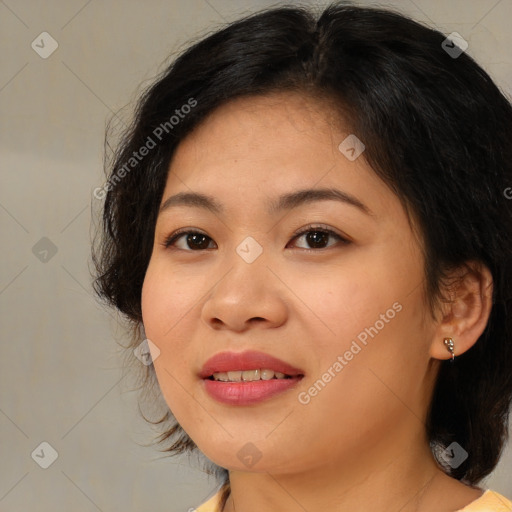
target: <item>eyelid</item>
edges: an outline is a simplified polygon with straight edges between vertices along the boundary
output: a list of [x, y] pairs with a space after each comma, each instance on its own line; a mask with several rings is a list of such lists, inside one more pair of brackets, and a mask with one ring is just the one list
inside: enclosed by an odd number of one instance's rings
[[[189, 227], [185, 227], [177, 230], [172, 233], [168, 236], [165, 237], [161, 245], [168, 250], [174, 242], [179, 239], [181, 235], [186, 234], [198, 234], [203, 235], [209, 238], [213, 241], [211, 237], [202, 231], [196, 228]], [[190, 251], [185, 252], [203, 252], [201, 251]]]
[[319, 223], [312, 223], [300, 228], [294, 232], [293, 237], [299, 236], [310, 231], [314, 231], [315, 230], [328, 232], [334, 234], [339, 237], [345, 239], [349, 242], [349, 238], [347, 236], [328, 225]]
[[[292, 241], [296, 239], [309, 232], [318, 231], [324, 232], [331, 236], [338, 238], [339, 242], [344, 245], [348, 244], [352, 242], [350, 238], [327, 225], [323, 224], [316, 223], [312, 223], [297, 230], [292, 237]], [[310, 252], [322, 252], [326, 250], [336, 246], [338, 244], [333, 244], [327, 247], [318, 249], [319, 248], [299, 248], [300, 250]]]

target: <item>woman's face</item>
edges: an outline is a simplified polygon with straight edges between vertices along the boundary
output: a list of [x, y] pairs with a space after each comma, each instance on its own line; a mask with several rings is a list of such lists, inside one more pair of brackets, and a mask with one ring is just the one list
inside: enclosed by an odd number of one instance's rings
[[[424, 271], [421, 250], [399, 200], [368, 166], [351, 137], [339, 147], [350, 134], [327, 123], [329, 107], [297, 95], [278, 94], [238, 99], [218, 109], [179, 145], [171, 164], [162, 204], [177, 194], [203, 194], [220, 206], [215, 212], [198, 201], [169, 201], [158, 217], [153, 251], [143, 286], [142, 307], [146, 335], [161, 351], [153, 362], [160, 387], [171, 412], [202, 452], [218, 465], [233, 470], [291, 473], [324, 464], [351, 463], [377, 457], [391, 458], [421, 431], [434, 377], [429, 350], [435, 330], [423, 300]], [[240, 383], [214, 382], [199, 376], [206, 361], [219, 352], [243, 352], [247, 350], [263, 352], [301, 370], [302, 378]], [[304, 190], [339, 190], [338, 197], [302, 194], [280, 204], [280, 199]], [[180, 236], [166, 248], [166, 239], [179, 229], [202, 234]], [[254, 369], [272, 368], [271, 363], [253, 363]], [[218, 399], [206, 391], [218, 389]], [[281, 392], [265, 395], [271, 387]]]

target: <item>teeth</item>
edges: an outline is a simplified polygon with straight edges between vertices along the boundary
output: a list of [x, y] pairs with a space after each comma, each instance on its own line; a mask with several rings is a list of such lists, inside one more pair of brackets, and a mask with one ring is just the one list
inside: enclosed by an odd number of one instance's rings
[[262, 369], [261, 372], [261, 380], [269, 380], [273, 378], [274, 376], [274, 371], [273, 371], [269, 369]]
[[285, 374], [280, 372], [275, 372], [269, 369], [254, 369], [256, 370], [240, 371], [219, 372], [213, 374], [214, 381], [215, 380], [227, 382], [227, 381], [238, 382], [246, 381], [269, 380], [275, 377], [275, 378], [282, 379], [287, 378]]

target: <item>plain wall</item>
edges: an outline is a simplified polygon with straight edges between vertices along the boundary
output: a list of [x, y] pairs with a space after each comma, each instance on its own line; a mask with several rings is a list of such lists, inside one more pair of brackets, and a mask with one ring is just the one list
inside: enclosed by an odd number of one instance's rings
[[[0, 99], [1, 151], [0, 225], [2, 232], [3, 261], [0, 272], [1, 349], [0, 368], [0, 436], [1, 442], [0, 511], [124, 511], [179, 512], [196, 506], [212, 494], [218, 484], [182, 458], [166, 458], [154, 448], [139, 446], [152, 440], [152, 431], [138, 415], [134, 393], [127, 390], [121, 368], [121, 356], [116, 342], [115, 313], [103, 310], [93, 298], [90, 275], [91, 210], [98, 207], [92, 191], [103, 184], [102, 155], [106, 120], [134, 100], [142, 85], [147, 85], [171, 54], [177, 52], [191, 38], [197, 38], [246, 13], [285, 2], [210, 0], [139, 1], [99, 0], [48, 1], [8, 0], [0, 3], [1, 55]], [[447, 33], [458, 31], [469, 43], [468, 50], [505, 91], [512, 92], [512, 30], [512, 0], [445, 1], [429, 0], [405, 0], [379, 4], [392, 6]], [[482, 484], [512, 497], [512, 449], [508, 447], [494, 473]], [[30, 455], [44, 441], [52, 445], [59, 455], [51, 466], [43, 470]], [[59, 43], [56, 52], [44, 59], [30, 45], [45, 30]]]

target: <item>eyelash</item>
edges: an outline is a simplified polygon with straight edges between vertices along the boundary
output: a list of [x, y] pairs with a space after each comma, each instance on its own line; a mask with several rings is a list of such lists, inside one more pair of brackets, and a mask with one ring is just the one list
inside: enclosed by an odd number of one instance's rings
[[[294, 234], [292, 240], [299, 238], [303, 235], [312, 232], [318, 232], [332, 236], [336, 238], [345, 245], [351, 242], [334, 231], [325, 226], [316, 224], [307, 226]], [[211, 239], [208, 235], [199, 231], [183, 228], [168, 236], [161, 245], [168, 249], [183, 235], [195, 234], [204, 236]], [[323, 251], [330, 248], [334, 245], [318, 249], [319, 248], [313, 248], [307, 249], [301, 248], [301, 249], [308, 252], [314, 252]], [[187, 252], [202, 252], [207, 249], [199, 249], [195, 250], [189, 249], [177, 249]]]

